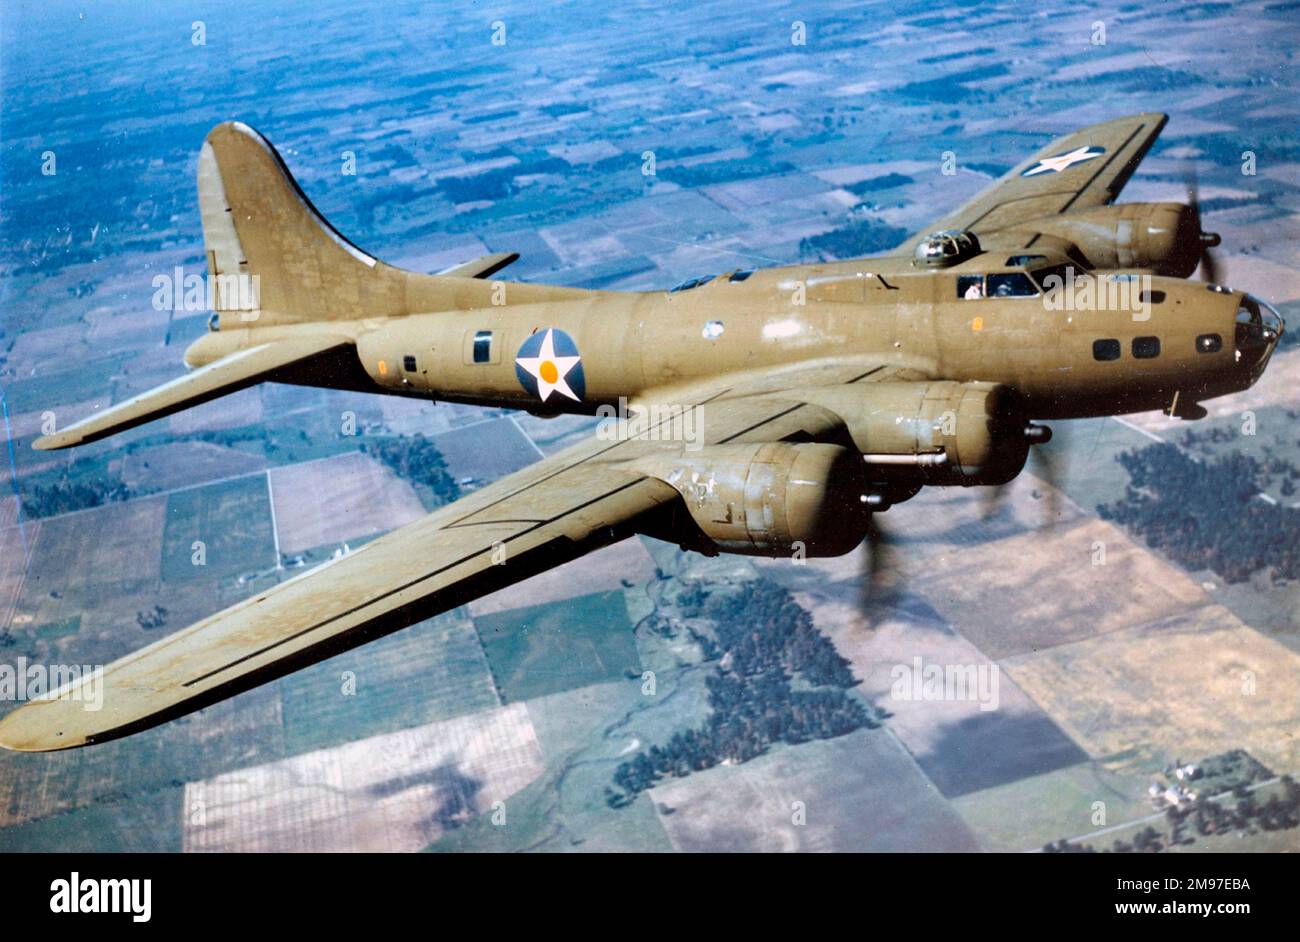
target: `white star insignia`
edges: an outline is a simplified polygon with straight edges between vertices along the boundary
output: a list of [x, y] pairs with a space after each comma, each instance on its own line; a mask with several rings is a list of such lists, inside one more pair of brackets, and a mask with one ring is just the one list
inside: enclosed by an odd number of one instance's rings
[[1060, 172], [1075, 164], [1096, 158], [1104, 154], [1103, 150], [1089, 146], [1082, 146], [1072, 151], [1052, 157], [1039, 160], [1037, 165], [1025, 171], [1022, 175], [1026, 177], [1033, 176], [1047, 172]]
[[549, 328], [543, 338], [538, 357], [518, 357], [515, 362], [521, 368], [536, 379], [540, 401], [546, 402], [554, 391], [576, 401], [580, 401], [567, 382], [566, 377], [581, 360], [581, 356], [557, 356], [554, 351], [553, 331]]

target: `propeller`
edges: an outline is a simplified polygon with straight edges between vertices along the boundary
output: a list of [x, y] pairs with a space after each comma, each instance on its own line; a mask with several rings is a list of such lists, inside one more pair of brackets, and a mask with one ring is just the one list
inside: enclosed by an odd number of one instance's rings
[[[1046, 521], [1044, 525], [1049, 531], [1055, 528], [1062, 514], [1060, 481], [1067, 471], [1068, 449], [1063, 448], [1052, 451], [1038, 446], [1044, 445], [1051, 440], [1051, 430], [1043, 426], [1030, 425], [1026, 433], [1032, 435], [1026, 466], [1034, 476], [1043, 481], [1047, 488], [1044, 499]], [[983, 488], [981, 518], [986, 521], [992, 518], [1000, 509], [1006, 497], [1010, 483]]]
[[887, 532], [880, 524], [880, 512], [873, 512], [870, 516], [864, 541], [865, 555], [859, 580], [860, 592], [860, 609], [865, 613], [869, 612], [872, 606], [885, 602], [896, 590], [895, 580], [886, 574], [891, 572], [892, 549]]
[[1198, 176], [1194, 160], [1186, 166], [1185, 178], [1188, 204], [1192, 210], [1195, 234], [1199, 242], [1198, 265], [1202, 280], [1211, 283], [1218, 283], [1219, 267], [1214, 255], [1210, 250], [1221, 243], [1220, 234], [1203, 231]]
[[[888, 499], [878, 494], [867, 500], [872, 508], [864, 541], [865, 554], [859, 579], [860, 610], [868, 615], [875, 607], [896, 605], [900, 589], [898, 567], [895, 563], [892, 543], [888, 532], [881, 524], [881, 512], [889, 507]], [[1061, 493], [1058, 482], [1065, 474], [1068, 449], [1047, 450], [1036, 446], [1044, 445], [1052, 439], [1051, 428], [1028, 423], [1023, 431], [1030, 444], [1027, 465], [1047, 486], [1044, 502], [1047, 518], [1044, 526], [1049, 530], [1055, 527], [1062, 514]], [[981, 517], [986, 520], [995, 515], [1006, 495], [1007, 484], [983, 488]]]

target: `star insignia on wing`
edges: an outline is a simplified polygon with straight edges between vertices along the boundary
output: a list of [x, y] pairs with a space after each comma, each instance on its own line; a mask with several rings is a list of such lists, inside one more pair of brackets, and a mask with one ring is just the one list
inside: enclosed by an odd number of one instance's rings
[[[534, 355], [523, 355], [532, 352], [529, 347], [535, 347], [532, 337], [521, 347], [515, 363], [525, 388], [535, 384], [537, 396], [546, 403], [554, 392], [579, 402], [586, 385], [582, 382], [581, 359], [574, 344], [565, 333], [548, 328], [543, 335]], [[572, 350], [571, 354], [565, 355], [557, 351], [557, 337], [561, 342], [560, 347]], [[524, 375], [532, 378], [532, 383], [524, 382]]]
[[1021, 176], [1028, 177], [1048, 172], [1060, 172], [1067, 169], [1075, 164], [1090, 160], [1102, 155], [1106, 152], [1102, 147], [1086, 145], [1053, 157], [1040, 159], [1037, 163], [1024, 171]]

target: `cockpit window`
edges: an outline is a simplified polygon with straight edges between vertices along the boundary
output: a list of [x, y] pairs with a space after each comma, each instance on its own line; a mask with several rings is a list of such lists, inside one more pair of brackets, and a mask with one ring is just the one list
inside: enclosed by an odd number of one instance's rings
[[209, 317], [207, 323], [207, 329], [211, 332], [218, 332], [220, 328], [220, 317], [219, 313], [214, 311]]
[[715, 276], [711, 274], [705, 276], [689, 279], [670, 289], [670, 293], [688, 290], [701, 286], [711, 281]]
[[1034, 279], [1044, 292], [1050, 292], [1066, 285], [1071, 281], [1075, 266], [1065, 264], [1038, 269], [1032, 273]]
[[735, 272], [730, 276], [729, 281], [733, 283], [741, 282], [749, 278], [755, 271], [751, 269], [749, 270], [740, 270]]
[[984, 298], [984, 275], [959, 275], [957, 281], [957, 296], [960, 299], [970, 300]]
[[1047, 256], [1036, 254], [1022, 254], [1008, 257], [1005, 265], [1013, 267], [1023, 267], [1047, 260]]
[[989, 297], [1015, 297], [1034, 296], [1038, 294], [1038, 290], [1028, 276], [1021, 272], [990, 273], [986, 279], [986, 291]]

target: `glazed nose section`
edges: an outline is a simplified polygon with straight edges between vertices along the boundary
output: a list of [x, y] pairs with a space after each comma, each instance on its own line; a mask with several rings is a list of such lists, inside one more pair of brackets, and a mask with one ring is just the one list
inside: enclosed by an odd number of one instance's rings
[[1278, 310], [1261, 299], [1251, 295], [1245, 295], [1237, 311], [1235, 330], [1235, 356], [1237, 361], [1249, 374], [1252, 383], [1261, 375], [1284, 329], [1284, 322]]

